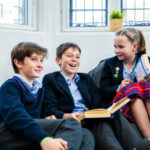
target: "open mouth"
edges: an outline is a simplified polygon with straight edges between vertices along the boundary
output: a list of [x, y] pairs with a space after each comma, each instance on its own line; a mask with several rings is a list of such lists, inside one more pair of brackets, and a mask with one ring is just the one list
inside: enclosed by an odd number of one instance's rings
[[73, 64], [69, 64], [70, 67], [74, 68], [78, 65]]

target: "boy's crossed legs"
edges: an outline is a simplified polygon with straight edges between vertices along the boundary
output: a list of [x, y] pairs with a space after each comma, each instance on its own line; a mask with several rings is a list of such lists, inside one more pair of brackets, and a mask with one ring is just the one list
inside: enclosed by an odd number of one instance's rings
[[[94, 150], [95, 144], [93, 135], [88, 130], [81, 127], [81, 126], [76, 120], [72, 119], [58, 119], [54, 120], [46, 119], [35, 119], [36, 122], [41, 125], [41, 126], [46, 132], [51, 134], [54, 138], [61, 138], [68, 142], [68, 150]], [[20, 133], [16, 133], [12, 131], [2, 123], [1, 122], [0, 129], [0, 140], [1, 150], [18, 150], [22, 149], [33, 150], [41, 150], [40, 145], [37, 145], [37, 143], [31, 141], [26, 138], [22, 137]]]

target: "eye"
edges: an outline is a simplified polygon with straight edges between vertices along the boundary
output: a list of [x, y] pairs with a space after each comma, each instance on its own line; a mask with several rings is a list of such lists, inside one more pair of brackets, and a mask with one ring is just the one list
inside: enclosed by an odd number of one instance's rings
[[40, 62], [43, 62], [43, 59], [41, 59]]
[[77, 59], [80, 59], [80, 56], [76, 56]]
[[37, 60], [35, 58], [31, 58], [32, 62], [33, 61]]
[[115, 46], [114, 44], [114, 48], [117, 48], [116, 44]]
[[121, 49], [125, 47], [123, 46], [119, 46], [120, 49], [121, 47]]
[[72, 55], [67, 55], [67, 57], [72, 57]]

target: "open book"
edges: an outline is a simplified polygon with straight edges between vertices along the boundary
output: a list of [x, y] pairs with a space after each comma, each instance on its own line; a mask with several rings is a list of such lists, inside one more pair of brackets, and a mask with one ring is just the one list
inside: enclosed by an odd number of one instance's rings
[[149, 57], [145, 54], [144, 54], [142, 55], [141, 56], [138, 61], [134, 69], [134, 73], [137, 80], [138, 82], [142, 76], [143, 77], [144, 77], [145, 80], [150, 73], [150, 64], [148, 58]]
[[124, 98], [119, 101], [115, 103], [111, 106], [109, 108], [105, 109], [102, 108], [89, 110], [80, 115], [78, 119], [80, 120], [88, 118], [107, 118], [112, 117], [113, 114], [122, 107], [130, 101], [130, 99], [126, 97]]

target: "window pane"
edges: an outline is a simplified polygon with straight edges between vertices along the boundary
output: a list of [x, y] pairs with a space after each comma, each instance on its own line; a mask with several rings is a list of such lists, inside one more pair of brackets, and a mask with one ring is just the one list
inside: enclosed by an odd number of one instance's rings
[[0, 19], [0, 23], [11, 24], [18, 24], [25, 25], [25, 0], [0, 0], [0, 4], [2, 9], [1, 10], [1, 14], [3, 14], [1, 18]]
[[73, 9], [76, 9], [76, 0], [72, 0], [72, 3]]
[[124, 6], [128, 8], [134, 8], [134, 1], [136, 0], [126, 0], [128, 1], [124, 1]]
[[84, 9], [84, 0], [76, 0], [76, 8], [74, 9]]
[[136, 13], [136, 19], [135, 17], [136, 21], [143, 21], [144, 17], [143, 19], [143, 11], [141, 10], [137, 10]]
[[143, 6], [145, 0], [136, 0], [135, 5], [136, 3], [136, 8], [143, 8], [144, 4]]
[[144, 20], [147, 21], [145, 20], [150, 21], [150, 10], [145, 10], [145, 16]]
[[82, 11], [78, 11], [80, 12], [76, 12], [76, 23], [81, 24], [81, 23], [84, 24], [84, 12]]
[[93, 0], [86, 0], [85, 3], [85, 9], [92, 9], [93, 7], [93, 2], [92, 4]]
[[105, 26], [105, 20], [104, 22], [105, 16], [105, 12], [100, 12], [96, 11], [95, 13], [94, 11], [94, 22], [95, 26]]
[[97, 0], [95, 0], [94, 3], [94, 9], [100, 9], [104, 7], [102, 6], [101, 1]]
[[150, 1], [149, 0], [145, 0], [145, 6], [146, 8], [150, 8]]
[[88, 11], [90, 12], [86, 12], [85, 17], [85, 22], [87, 26], [94, 24], [93, 23], [93, 15], [92, 11]]

